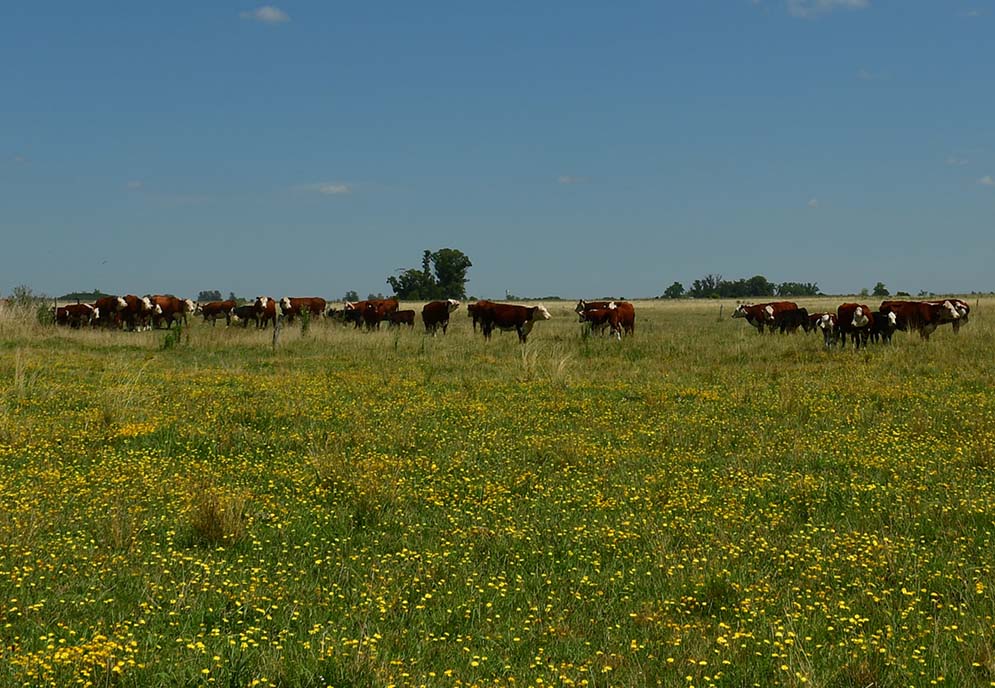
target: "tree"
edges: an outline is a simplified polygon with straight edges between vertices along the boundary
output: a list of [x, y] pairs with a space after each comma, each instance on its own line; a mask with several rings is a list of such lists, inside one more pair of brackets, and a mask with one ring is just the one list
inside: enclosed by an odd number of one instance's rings
[[883, 297], [891, 295], [884, 283], [879, 281], [873, 288], [872, 295], [876, 297]]
[[220, 291], [216, 290], [204, 290], [199, 292], [197, 299], [198, 302], [203, 302], [222, 301], [222, 295]]
[[399, 270], [397, 276], [388, 277], [386, 281], [391, 287], [398, 298], [409, 300], [426, 300], [451, 298], [466, 299], [467, 270], [472, 266], [470, 259], [458, 249], [444, 248], [434, 252], [424, 250], [421, 269], [413, 268]]
[[353, 302], [360, 301], [359, 296], [357, 291], [353, 290], [348, 290], [343, 297], [343, 301]]
[[467, 278], [466, 274], [472, 263], [468, 257], [457, 249], [443, 248], [433, 253], [431, 257], [434, 268], [437, 287], [437, 298], [445, 299], [447, 298], [466, 299], [466, 286]]
[[676, 281], [666, 289], [662, 295], [666, 298], [673, 299], [680, 298], [685, 293], [685, 289], [680, 282]]
[[863, 297], [867, 297], [869, 294], [869, 290], [865, 287], [860, 290], [859, 296]]

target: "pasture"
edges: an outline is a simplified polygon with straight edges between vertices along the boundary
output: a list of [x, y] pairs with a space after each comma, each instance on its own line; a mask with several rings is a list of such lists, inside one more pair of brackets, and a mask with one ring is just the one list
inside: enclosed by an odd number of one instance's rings
[[[426, 337], [420, 329], [366, 333], [324, 323], [285, 328], [275, 351], [270, 333], [193, 322], [170, 347], [163, 331], [137, 333], [55, 329], [7, 312], [0, 323], [0, 686], [868, 686], [995, 686], [995, 325], [990, 318], [995, 299], [972, 299], [972, 319], [957, 335], [944, 326], [928, 341], [897, 332], [894, 346], [825, 351], [818, 334], [760, 335], [719, 302], [637, 302], [636, 336], [619, 341], [582, 334], [571, 302], [546, 302], [554, 319], [538, 323], [524, 347], [513, 333], [497, 333], [489, 344], [473, 333], [463, 304], [445, 337]], [[801, 299], [810, 310], [834, 309], [841, 300]]]

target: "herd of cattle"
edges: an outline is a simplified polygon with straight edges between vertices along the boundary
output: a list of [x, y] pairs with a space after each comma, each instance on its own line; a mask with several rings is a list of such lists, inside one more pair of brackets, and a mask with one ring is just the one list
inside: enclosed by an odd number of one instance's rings
[[[383, 321], [389, 325], [415, 327], [415, 310], [400, 310], [397, 299], [372, 299], [355, 302], [346, 301], [343, 309], [329, 308], [325, 299], [318, 297], [285, 297], [277, 301], [271, 297], [261, 296], [249, 303], [239, 305], [233, 300], [198, 303], [170, 295], [134, 296], [104, 296], [91, 304], [84, 303], [51, 307], [55, 324], [79, 329], [84, 326], [142, 331], [171, 326], [175, 323], [187, 323], [190, 315], [200, 315], [213, 326], [222, 317], [229, 327], [233, 321], [247, 328], [250, 323], [263, 330], [272, 322], [275, 327], [278, 317], [289, 325], [298, 319], [326, 318], [359, 328], [378, 329]], [[469, 305], [468, 310], [476, 332], [478, 324], [485, 338], [489, 340], [494, 329], [517, 331], [520, 341], [525, 342], [536, 321], [550, 319], [550, 312], [542, 305], [528, 307], [482, 300]], [[421, 316], [426, 332], [435, 335], [440, 329], [445, 335], [451, 315], [461, 305], [457, 299], [429, 302], [422, 308]], [[628, 306], [630, 315], [627, 321], [631, 332], [632, 304], [598, 303], [600, 308], [612, 313], [623, 306]], [[609, 317], [614, 333], [618, 317]]]
[[950, 323], [955, 333], [969, 319], [970, 307], [964, 300], [952, 298], [939, 301], [883, 301], [877, 311], [873, 311], [864, 304], [846, 303], [840, 305], [836, 312], [812, 313], [790, 301], [740, 305], [733, 314], [732, 318], [744, 318], [762, 334], [766, 327], [770, 332], [795, 332], [800, 327], [806, 332], [817, 331], [822, 333], [825, 346], [830, 347], [837, 343], [844, 349], [848, 336], [857, 350], [870, 342], [890, 343], [895, 330], [917, 332], [926, 340], [939, 326]]
[[[358, 328], [379, 329], [380, 325], [415, 327], [415, 310], [400, 310], [398, 300], [393, 298], [346, 302], [343, 308], [329, 308], [325, 299], [318, 297], [284, 297], [278, 301], [263, 295], [241, 306], [232, 300], [199, 303], [169, 295], [139, 296], [104, 296], [92, 304], [81, 303], [52, 309], [56, 324], [77, 328], [85, 326], [147, 330], [187, 322], [190, 315], [200, 315], [213, 325], [223, 317], [228, 326], [235, 322], [264, 329], [271, 323], [325, 318]], [[765, 331], [794, 332], [800, 329], [821, 332], [827, 348], [837, 343], [844, 348], [848, 337], [857, 349], [875, 341], [890, 342], [894, 331], [917, 331], [924, 340], [939, 326], [950, 323], [955, 331], [969, 319], [970, 307], [965, 301], [953, 298], [939, 301], [883, 301], [876, 312], [859, 303], [842, 303], [835, 312], [810, 313], [791, 301], [739, 305], [732, 317], [745, 319], [761, 333]], [[551, 319], [549, 311], [541, 305], [531, 307], [480, 300], [468, 305], [467, 310], [476, 332], [478, 324], [485, 339], [490, 339], [494, 329], [517, 332], [520, 341], [524, 344], [536, 321]], [[581, 321], [602, 334], [606, 328], [614, 338], [635, 334], [635, 308], [627, 301], [581, 301], [574, 308]], [[459, 300], [431, 301], [422, 308], [421, 319], [427, 333], [434, 335], [440, 330], [445, 334], [452, 313], [461, 306]]]

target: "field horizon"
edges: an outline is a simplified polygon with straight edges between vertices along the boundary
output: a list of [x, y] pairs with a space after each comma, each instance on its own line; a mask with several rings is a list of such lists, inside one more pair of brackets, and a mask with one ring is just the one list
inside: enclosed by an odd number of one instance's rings
[[[576, 300], [544, 301], [554, 319], [537, 323], [524, 347], [511, 332], [484, 343], [460, 306], [446, 336], [426, 337], [422, 327], [368, 333], [321, 321], [284, 327], [274, 349], [271, 332], [192, 322], [176, 333], [58, 329], [38, 323], [33, 312], [0, 312], [0, 617], [3, 639], [0, 685], [21, 686], [677, 686], [990, 686], [995, 682], [995, 396], [994, 298], [968, 294], [973, 314], [959, 333], [944, 325], [928, 341], [900, 332], [892, 345], [826, 350], [818, 334], [762, 335], [732, 316], [736, 299], [636, 301], [636, 334], [619, 342], [585, 333], [572, 309]], [[791, 299], [813, 310], [834, 310], [841, 296]]]

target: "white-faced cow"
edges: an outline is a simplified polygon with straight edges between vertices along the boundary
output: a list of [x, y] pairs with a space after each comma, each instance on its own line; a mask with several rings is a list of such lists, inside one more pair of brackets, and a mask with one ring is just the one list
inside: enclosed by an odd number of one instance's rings
[[296, 318], [300, 317], [306, 312], [313, 319], [320, 318], [324, 316], [326, 305], [325, 299], [318, 297], [283, 297], [279, 303], [281, 312], [289, 324]]
[[426, 304], [423, 308], [421, 314], [426, 333], [431, 333], [434, 337], [440, 327], [444, 335], [446, 333], [450, 318], [450, 314], [460, 307], [460, 301], [453, 299], [448, 299], [445, 301], [433, 301]]
[[870, 332], [874, 322], [874, 314], [866, 305], [855, 303], [844, 303], [837, 308], [837, 327], [840, 337], [840, 348], [845, 348], [848, 334], [850, 336], [855, 347], [858, 351], [862, 347], [867, 345]]
[[547, 320], [551, 318], [549, 311], [542, 305], [530, 307], [509, 304], [491, 303], [484, 304], [478, 302], [477, 314], [485, 340], [489, 340], [495, 327], [504, 331], [516, 330], [521, 343], [526, 343], [528, 336], [537, 320]]

